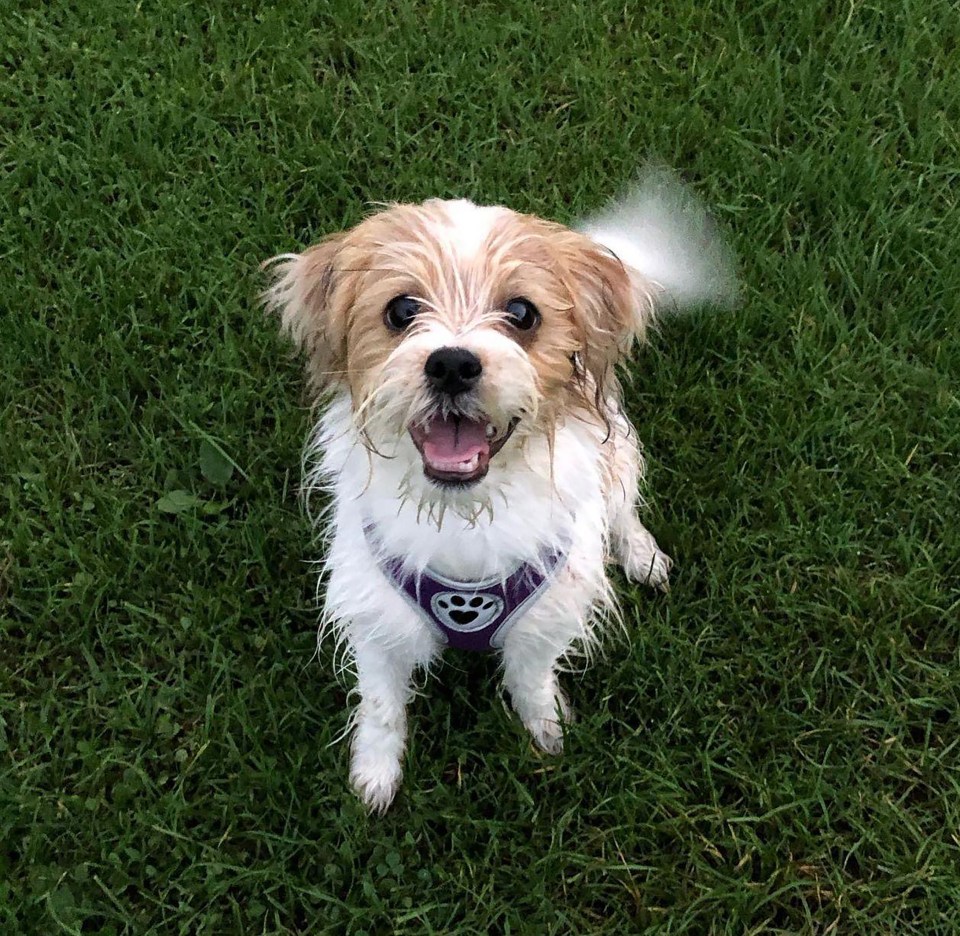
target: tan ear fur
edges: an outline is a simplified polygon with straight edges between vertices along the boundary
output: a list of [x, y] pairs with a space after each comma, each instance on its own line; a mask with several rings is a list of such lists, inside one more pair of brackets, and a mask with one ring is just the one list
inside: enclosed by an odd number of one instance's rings
[[653, 287], [639, 273], [627, 267], [607, 249], [584, 237], [576, 249], [568, 255], [566, 264], [571, 274], [570, 288], [575, 298], [573, 315], [581, 344], [579, 355], [580, 369], [592, 379], [598, 403], [616, 390], [615, 367], [627, 353], [635, 341], [643, 341], [654, 314]]
[[261, 298], [268, 311], [279, 313], [282, 329], [306, 353], [309, 379], [315, 390], [324, 390], [346, 380], [346, 321], [344, 312], [332, 302], [337, 277], [336, 260], [345, 235], [340, 233], [330, 236], [300, 254], [285, 254], [271, 259], [263, 265], [270, 270], [273, 281]]

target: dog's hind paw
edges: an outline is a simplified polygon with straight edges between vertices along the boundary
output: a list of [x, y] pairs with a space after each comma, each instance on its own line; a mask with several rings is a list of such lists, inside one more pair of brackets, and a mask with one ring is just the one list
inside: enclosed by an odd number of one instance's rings
[[669, 592], [669, 575], [674, 561], [658, 547], [653, 537], [648, 534], [642, 540], [638, 538], [630, 543], [628, 554], [623, 563], [624, 570], [628, 578], [635, 582], [653, 587], [665, 592]]

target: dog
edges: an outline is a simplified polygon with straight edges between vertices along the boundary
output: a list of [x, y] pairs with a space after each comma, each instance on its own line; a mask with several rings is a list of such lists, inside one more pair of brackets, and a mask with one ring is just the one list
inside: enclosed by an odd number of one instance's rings
[[355, 675], [360, 702], [352, 715], [350, 783], [370, 812], [388, 808], [400, 784], [414, 674], [436, 662], [447, 648], [497, 652], [512, 705], [539, 749], [559, 754], [572, 710], [556, 673], [572, 652], [591, 649], [617, 605], [606, 569], [609, 557], [620, 563], [629, 579], [666, 590], [672, 563], [637, 515], [644, 462], [634, 429], [623, 412], [616, 369], [634, 343], [645, 339], [659, 310], [730, 298], [728, 260], [693, 199], [662, 177], [577, 230], [500, 206], [479, 206], [463, 199], [385, 206], [351, 229], [327, 237], [301, 254], [284, 254], [267, 263], [274, 274], [263, 300], [305, 355], [308, 384], [320, 416], [306, 447], [304, 489], [326, 493], [323, 634], [333, 633]]

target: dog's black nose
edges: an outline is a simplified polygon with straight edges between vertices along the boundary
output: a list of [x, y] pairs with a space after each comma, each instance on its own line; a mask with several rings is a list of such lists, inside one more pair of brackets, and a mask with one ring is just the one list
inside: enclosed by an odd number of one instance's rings
[[481, 360], [473, 353], [463, 348], [451, 347], [443, 347], [431, 352], [425, 364], [424, 371], [429, 383], [435, 390], [452, 396], [472, 388], [478, 381], [482, 372]]

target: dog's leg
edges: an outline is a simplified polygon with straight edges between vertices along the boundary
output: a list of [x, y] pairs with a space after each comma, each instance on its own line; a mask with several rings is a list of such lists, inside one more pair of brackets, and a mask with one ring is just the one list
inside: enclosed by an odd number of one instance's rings
[[364, 642], [352, 648], [361, 699], [355, 714], [356, 721], [351, 744], [350, 782], [358, 795], [370, 811], [381, 813], [389, 807], [399, 787], [402, 776], [401, 764], [406, 742], [406, 707], [412, 696], [412, 674], [419, 661], [408, 649], [384, 646], [375, 642]]
[[559, 684], [556, 668], [557, 660], [561, 654], [553, 641], [539, 638], [535, 631], [526, 629], [522, 620], [507, 635], [503, 651], [504, 685], [510, 695], [513, 707], [538, 746], [547, 753], [558, 754], [563, 751], [563, 725], [572, 721], [573, 714], [568, 701]]
[[612, 462], [613, 481], [608, 498], [610, 530], [610, 545], [617, 560], [631, 580], [667, 591], [669, 587], [668, 578], [673, 561], [659, 547], [653, 536], [640, 521], [637, 510], [638, 487], [642, 474], [643, 462], [634, 434], [622, 419], [617, 426]]

